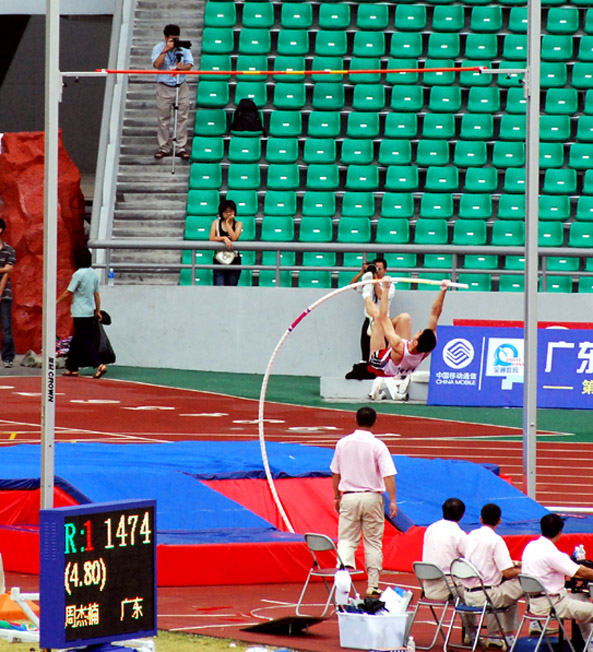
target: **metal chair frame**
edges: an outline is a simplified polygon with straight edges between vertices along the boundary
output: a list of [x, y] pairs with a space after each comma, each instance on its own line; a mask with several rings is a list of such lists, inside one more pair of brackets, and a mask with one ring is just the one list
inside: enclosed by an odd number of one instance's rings
[[[335, 583], [330, 588], [326, 578], [334, 578], [336, 571], [346, 569], [339, 554], [335, 544], [331, 538], [323, 534], [305, 533], [305, 540], [313, 559], [313, 563], [304, 585], [296, 607], [296, 614], [302, 616], [311, 614], [305, 614], [301, 612], [301, 607], [310, 581], [312, 577], [320, 577], [322, 580], [328, 592], [328, 598], [319, 617], [324, 617], [329, 609], [330, 604], [336, 605], [334, 598], [335, 588]], [[336, 554], [337, 564], [334, 568], [326, 568], [322, 567], [315, 552], [333, 551]], [[363, 570], [347, 569], [351, 576], [363, 574]]]

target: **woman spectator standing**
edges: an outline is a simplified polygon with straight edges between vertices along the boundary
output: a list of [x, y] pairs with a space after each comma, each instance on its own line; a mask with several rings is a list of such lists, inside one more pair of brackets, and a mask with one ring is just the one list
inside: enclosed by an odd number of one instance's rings
[[66, 365], [64, 376], [77, 376], [79, 367], [92, 366], [97, 370], [93, 378], [98, 379], [107, 372], [106, 364], [102, 364], [96, 346], [96, 320], [101, 321], [99, 283], [97, 275], [91, 267], [92, 261], [91, 252], [86, 248], [80, 248], [75, 253], [75, 259], [76, 271], [73, 275], [68, 287], [57, 300], [57, 304], [71, 299], [71, 312], [74, 324], [74, 330]]
[[228, 200], [222, 200], [219, 206], [219, 217], [212, 222], [209, 239], [211, 241], [224, 242], [226, 251], [217, 251], [214, 256], [213, 282], [215, 286], [237, 286], [241, 271], [240, 269], [233, 269], [233, 265], [241, 265], [241, 256], [234, 249], [233, 242], [237, 241], [241, 235], [243, 226], [241, 222], [235, 219], [237, 207], [234, 201]]

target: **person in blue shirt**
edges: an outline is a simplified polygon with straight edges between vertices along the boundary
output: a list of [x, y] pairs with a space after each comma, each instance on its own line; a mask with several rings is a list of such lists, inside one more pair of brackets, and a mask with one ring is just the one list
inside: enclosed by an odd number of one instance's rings
[[57, 305], [71, 299], [71, 312], [74, 324], [74, 328], [64, 376], [78, 376], [79, 367], [89, 366], [97, 369], [93, 378], [98, 379], [106, 373], [107, 369], [106, 365], [101, 363], [96, 343], [97, 337], [96, 320], [101, 321], [99, 283], [96, 272], [91, 268], [92, 254], [87, 248], [82, 248], [75, 251], [75, 263], [77, 270], [73, 275], [68, 287], [57, 300]]
[[[176, 143], [176, 155], [183, 160], [188, 160], [190, 156], [186, 149], [188, 136], [187, 131], [187, 124], [189, 113], [189, 91], [185, 75], [156, 74], [157, 115], [158, 125], [157, 137], [158, 141], [158, 149], [154, 156], [157, 160], [172, 155], [171, 119], [177, 98], [178, 104]], [[189, 71], [194, 63], [193, 57], [189, 49], [176, 46], [180, 33], [179, 25], [169, 24], [164, 27], [165, 40], [156, 44], [152, 52], [152, 63], [154, 68], [164, 71], [171, 70]]]

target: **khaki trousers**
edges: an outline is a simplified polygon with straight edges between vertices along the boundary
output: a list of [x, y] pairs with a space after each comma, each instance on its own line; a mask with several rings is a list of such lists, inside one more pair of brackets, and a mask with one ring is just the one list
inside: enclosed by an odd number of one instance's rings
[[[523, 591], [518, 579], [511, 579], [487, 590], [493, 604], [497, 608], [510, 607], [507, 611], [498, 615], [500, 622], [505, 633], [513, 633], [517, 629], [519, 621], [516, 602], [523, 596]], [[465, 595], [466, 604], [470, 606], [483, 606], [485, 599], [482, 591], [471, 592], [466, 590]], [[488, 615], [487, 620], [488, 632], [493, 635], [497, 634], [498, 629], [495, 617]]]
[[355, 552], [360, 544], [361, 532], [364, 540], [365, 561], [366, 571], [368, 575], [368, 589], [378, 588], [380, 573], [382, 569], [382, 545], [385, 517], [383, 495], [369, 492], [367, 493], [358, 493], [344, 494], [341, 499], [338, 538], [338, 551], [344, 565], [355, 567]]
[[[158, 126], [157, 135], [159, 150], [168, 153], [172, 153], [172, 140], [174, 125], [174, 108], [177, 88], [165, 84], [158, 81], [156, 85], [157, 109], [157, 116]], [[176, 152], [185, 151], [188, 138], [187, 129], [187, 125], [189, 113], [189, 90], [187, 82], [183, 82], [179, 88], [179, 105], [177, 119], [177, 136]]]
[[[586, 640], [593, 626], [593, 603], [589, 601], [588, 596], [581, 594], [570, 594], [566, 590], [562, 590], [558, 596], [550, 596], [558, 615], [562, 618], [567, 618], [576, 620], [579, 625], [584, 640]], [[542, 597], [538, 598], [534, 598], [530, 600], [530, 607], [534, 614], [539, 615], [547, 615], [549, 611], [549, 604], [547, 598]]]

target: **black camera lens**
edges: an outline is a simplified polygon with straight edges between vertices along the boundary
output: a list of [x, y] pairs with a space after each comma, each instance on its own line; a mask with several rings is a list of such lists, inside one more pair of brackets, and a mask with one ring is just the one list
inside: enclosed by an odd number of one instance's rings
[[366, 272], [370, 272], [374, 274], [378, 273], [377, 272], [377, 269], [375, 265], [373, 263], [369, 263], [366, 268]]
[[189, 49], [192, 47], [192, 43], [189, 41], [184, 41], [180, 40], [176, 37], [174, 40], [174, 46], [177, 48], [182, 48]]

